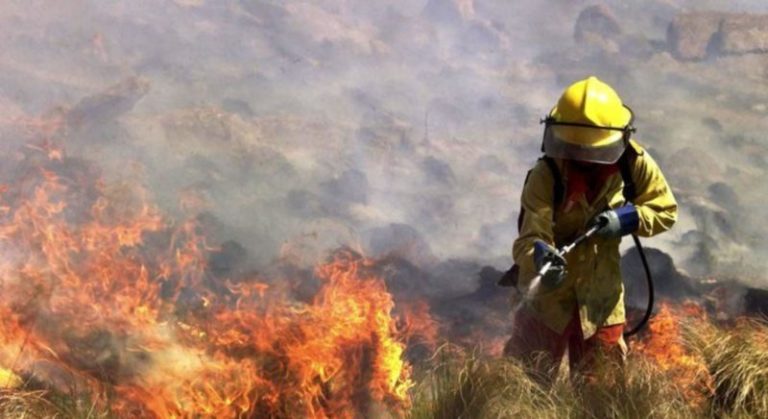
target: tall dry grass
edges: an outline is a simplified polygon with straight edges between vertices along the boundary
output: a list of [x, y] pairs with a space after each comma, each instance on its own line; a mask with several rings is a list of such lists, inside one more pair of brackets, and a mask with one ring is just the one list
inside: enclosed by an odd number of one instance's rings
[[754, 319], [741, 319], [734, 327], [725, 329], [706, 324], [688, 328], [686, 337], [691, 347], [700, 353], [704, 358], [713, 382], [713, 393], [708, 413], [714, 417], [735, 418], [753, 417], [758, 418], [768, 418], [768, 321]]
[[413, 406], [410, 417], [415, 419], [469, 418], [478, 417], [526, 417], [555, 418], [560, 406], [554, 392], [544, 389], [528, 377], [519, 365], [506, 359], [485, 359], [474, 354], [468, 354], [456, 347], [444, 346], [438, 351], [430, 364], [431, 368], [423, 372], [414, 391]]
[[115, 417], [102, 407], [98, 407], [96, 403], [88, 397], [80, 395], [66, 394], [43, 390], [7, 389], [0, 389], [0, 417], [11, 419], [59, 419], [105, 419]]
[[[689, 393], [641, 353], [631, 353], [624, 369], [597, 372], [594, 380], [570, 379], [565, 367], [552, 386], [546, 388], [530, 377], [522, 366], [513, 360], [483, 357], [454, 346], [444, 346], [429, 360], [417, 368], [417, 383], [412, 392], [412, 408], [408, 415], [410, 419], [500, 418], [567, 418], [580, 419], [613, 418], [768, 418], [768, 322], [745, 319], [730, 327], [719, 327], [703, 321], [686, 324], [683, 338], [686, 348], [699, 354], [705, 363], [712, 387], [705, 394], [704, 403], [691, 401]], [[88, 398], [42, 390], [22, 389], [0, 389], [0, 418], [111, 418], [108, 407], [99, 407]]]
[[494, 418], [688, 418], [695, 415], [682, 396], [663, 374], [646, 360], [633, 356], [628, 362], [632, 367], [619, 371], [598, 371], [596, 377], [589, 381], [569, 378], [567, 373], [562, 373], [550, 388], [545, 388], [529, 375], [521, 365], [511, 359], [487, 359], [471, 354], [463, 354], [458, 350], [438, 353], [434, 367], [425, 373], [414, 392], [412, 419]]
[[431, 367], [423, 371], [419, 383], [414, 390], [411, 419], [493, 418], [768, 418], [768, 325], [765, 321], [745, 320], [732, 327], [719, 327], [702, 320], [685, 324], [682, 339], [686, 349], [701, 356], [709, 375], [705, 381], [714, 388], [702, 388], [693, 396], [690, 389], [698, 386], [681, 386], [677, 379], [662, 370], [651, 360], [639, 353], [630, 353], [625, 367], [620, 370], [598, 371], [592, 380], [570, 379], [565, 367], [551, 388], [544, 388], [529, 376], [521, 365], [510, 359], [489, 359], [454, 348], [442, 348], [432, 360]]

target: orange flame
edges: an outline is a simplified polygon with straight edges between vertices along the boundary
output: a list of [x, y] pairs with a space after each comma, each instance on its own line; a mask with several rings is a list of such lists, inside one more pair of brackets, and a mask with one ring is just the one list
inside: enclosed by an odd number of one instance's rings
[[679, 388], [683, 390], [683, 394], [692, 405], [701, 406], [706, 400], [706, 396], [712, 393], [712, 382], [704, 359], [699, 355], [686, 348], [682, 339], [681, 324], [686, 319], [693, 319], [704, 320], [706, 316], [702, 309], [694, 303], [686, 303], [677, 309], [668, 304], [662, 303], [658, 312], [650, 321], [648, 327], [649, 331], [648, 335], [637, 343], [634, 348], [654, 362], [664, 372], [668, 375]]
[[[142, 189], [127, 187], [112, 192], [94, 180], [94, 185], [73, 185], [50, 169], [41, 169], [30, 183], [9, 188], [4, 195], [6, 207], [0, 213], [0, 293], [0, 364], [63, 391], [87, 391], [121, 417], [358, 417], [382, 408], [401, 414], [408, 405], [411, 368], [403, 357], [409, 329], [425, 330], [423, 326], [400, 327], [392, 313], [394, 302], [382, 279], [373, 272], [372, 262], [348, 250], [338, 251], [332, 260], [316, 268], [319, 290], [310, 303], [296, 301], [285, 286], [260, 279], [236, 282], [211, 277], [205, 261], [211, 248], [193, 221], [174, 225], [145, 201]], [[65, 154], [57, 154], [50, 165], [66, 164]], [[420, 318], [427, 318], [429, 311], [421, 307]]]

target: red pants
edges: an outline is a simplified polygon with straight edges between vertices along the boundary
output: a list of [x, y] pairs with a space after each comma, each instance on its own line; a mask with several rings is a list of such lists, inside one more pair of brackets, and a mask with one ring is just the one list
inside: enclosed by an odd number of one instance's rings
[[504, 349], [505, 355], [516, 358], [523, 362], [538, 381], [551, 384], [558, 372], [558, 368], [567, 348], [569, 356], [570, 373], [580, 373], [589, 377], [599, 365], [604, 365], [605, 361], [622, 365], [627, 348], [623, 339], [623, 324], [599, 327], [594, 335], [584, 340], [578, 312], [574, 313], [573, 317], [562, 334], [554, 332], [537, 319], [533, 313], [523, 308], [516, 313], [513, 323], [512, 335]]

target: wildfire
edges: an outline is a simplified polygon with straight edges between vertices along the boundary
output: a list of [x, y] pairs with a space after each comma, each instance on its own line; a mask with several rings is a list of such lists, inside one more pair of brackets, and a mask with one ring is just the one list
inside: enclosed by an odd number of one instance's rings
[[699, 355], [686, 348], [682, 339], [682, 324], [685, 319], [692, 319], [705, 320], [705, 314], [701, 308], [692, 303], [685, 304], [679, 308], [675, 308], [665, 303], [660, 306], [658, 313], [650, 320], [648, 328], [648, 335], [637, 343], [634, 348], [657, 364], [660, 369], [667, 374], [682, 391], [688, 401], [693, 405], [701, 405], [712, 392], [712, 381], [704, 359]]
[[[42, 386], [69, 393], [86, 392], [122, 417], [357, 417], [384, 408], [398, 415], [407, 407], [411, 370], [403, 355], [409, 334], [432, 329], [424, 306], [400, 321], [393, 315], [394, 301], [370, 261], [349, 250], [338, 251], [329, 262], [316, 267], [317, 294], [308, 302], [297, 301], [288, 285], [260, 279], [217, 278], [206, 269], [207, 254], [212, 250], [195, 222], [172, 223], [148, 203], [141, 189], [125, 185], [108, 187], [67, 167], [68, 158], [46, 154], [43, 163], [4, 191], [0, 219], [0, 365]], [[31, 149], [35, 159], [40, 160], [40, 151]]]

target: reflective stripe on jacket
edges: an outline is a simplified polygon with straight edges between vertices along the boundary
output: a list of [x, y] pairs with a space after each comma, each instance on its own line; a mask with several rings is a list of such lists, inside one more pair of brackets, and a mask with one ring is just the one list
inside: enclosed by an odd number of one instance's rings
[[[594, 237], [577, 246], [567, 257], [567, 274], [563, 283], [555, 289], [542, 288], [525, 303], [552, 330], [562, 334], [575, 310], [579, 312], [584, 338], [591, 337], [599, 326], [625, 323], [624, 290], [620, 269], [619, 238]], [[533, 242], [538, 239], [559, 246], [569, 242], [583, 232], [588, 221], [604, 209], [624, 206], [623, 183], [620, 173], [610, 175], [591, 204], [583, 197], [565, 213], [562, 205], [553, 213], [554, 197], [552, 172], [541, 159], [533, 169], [523, 189], [521, 203], [524, 213], [519, 234], [513, 245], [513, 258], [520, 268], [520, 288], [525, 290], [536, 273], [533, 258]], [[632, 140], [629, 145], [636, 156], [630, 164], [636, 191], [635, 204], [639, 214], [638, 236], [649, 237], [670, 229], [677, 219], [677, 203], [658, 165], [642, 147]], [[567, 167], [561, 161], [556, 161], [563, 177], [563, 184], [568, 185]]]

